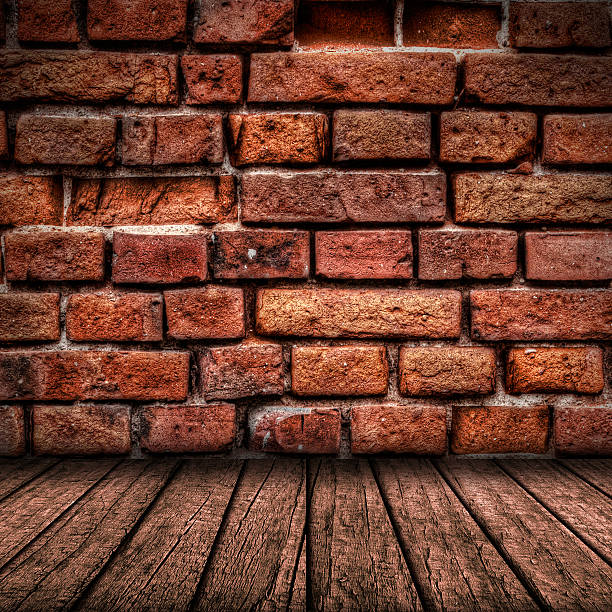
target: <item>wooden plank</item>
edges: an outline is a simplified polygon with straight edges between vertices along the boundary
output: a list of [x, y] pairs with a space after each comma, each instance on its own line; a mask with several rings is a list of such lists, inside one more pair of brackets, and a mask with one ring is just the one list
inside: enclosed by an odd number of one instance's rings
[[612, 608], [612, 568], [550, 514], [491, 460], [442, 460], [438, 465], [451, 487], [499, 549], [544, 607], [556, 610], [583, 610], [607, 612]]
[[299, 559], [294, 578], [291, 590], [290, 601], [288, 608], [288, 612], [303, 612], [307, 607], [307, 581], [306, 574], [307, 570], [306, 555], [306, 534], [304, 530], [301, 545], [301, 549]]
[[45, 459], [25, 458], [27, 459], [7, 460], [3, 460], [0, 464], [0, 502], [11, 494], [58, 463], [58, 460], [50, 459]]
[[310, 505], [308, 569], [310, 573], [311, 603], [315, 610], [422, 610], [420, 602], [369, 465], [365, 460], [347, 460], [321, 459], [318, 469], [314, 461], [311, 479], [314, 488]]
[[153, 462], [139, 461], [126, 461], [121, 464], [29, 546], [25, 549], [0, 571], [0, 609], [21, 610], [60, 610], [71, 607], [108, 560], [153, 501], [161, 488], [167, 481], [177, 461], [158, 461]]
[[105, 569], [75, 609], [92, 611], [135, 610], [159, 610], [167, 608], [171, 602], [173, 609], [187, 610], [192, 600], [239, 475], [242, 463], [223, 460], [191, 460], [182, 467], [151, 509], [133, 537]]
[[422, 459], [385, 459], [374, 461], [374, 469], [404, 550], [420, 588], [426, 610], [494, 610], [523, 611], [539, 609], [526, 590], [430, 462]]
[[583, 459], [584, 460], [565, 460], [561, 461], [562, 465], [573, 472], [611, 497], [612, 497], [612, 460]]
[[0, 504], [0, 568], [4, 565], [25, 546], [51, 525], [56, 519], [106, 475], [110, 470], [118, 464], [118, 460], [93, 461], [65, 461], [52, 468], [40, 478], [32, 481]]
[[300, 542], [305, 528], [306, 508], [305, 464], [300, 459], [283, 459], [249, 461], [237, 487], [195, 600], [193, 610], [271, 610], [286, 609], [291, 598], [291, 582], [299, 561]]

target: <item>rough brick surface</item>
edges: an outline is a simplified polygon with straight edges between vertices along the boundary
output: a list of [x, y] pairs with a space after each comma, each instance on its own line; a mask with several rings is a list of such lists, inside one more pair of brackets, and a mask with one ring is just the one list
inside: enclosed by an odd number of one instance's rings
[[185, 101], [189, 105], [220, 103], [234, 103], [239, 102], [242, 94], [242, 62], [240, 57], [236, 55], [183, 55], [181, 59], [181, 69], [186, 82], [187, 92]]
[[76, 15], [74, 9], [74, 3], [70, 0], [20, 0], [17, 6], [17, 22], [18, 28], [17, 35], [19, 40], [25, 42], [75, 43], [79, 41]]
[[59, 293], [6, 293], [0, 295], [0, 342], [21, 342], [58, 340], [60, 335], [59, 318]]
[[612, 456], [612, 408], [608, 406], [571, 406], [559, 407], [555, 410], [554, 425], [554, 445], [556, 453], [563, 455], [599, 455]]
[[2, 436], [0, 436], [0, 456], [8, 456], [10, 457], [23, 455], [26, 450], [26, 439], [23, 407], [16, 405], [0, 405], [0, 431], [2, 431]]
[[9, 157], [9, 153], [8, 130], [7, 125], [6, 116], [5, 112], [0, 111], [0, 160], [4, 160]]
[[0, 176], [0, 225], [14, 226], [47, 224], [52, 225], [61, 225], [63, 216], [63, 191], [61, 178], [48, 176], [22, 176], [14, 174], [5, 174]]
[[424, 455], [443, 455], [447, 449], [447, 417], [445, 408], [441, 406], [403, 406], [373, 405], [371, 406], [354, 406], [351, 411], [351, 452], [357, 454], [394, 453]]
[[502, 406], [453, 406], [451, 437], [451, 452], [455, 454], [511, 453], [533, 453], [540, 454], [548, 452], [549, 409], [546, 405], [528, 407]]
[[364, 395], [379, 395], [387, 392], [389, 373], [385, 347], [336, 346], [332, 347], [310, 346], [292, 348], [291, 365], [292, 391], [298, 395], [331, 396]]
[[602, 350], [594, 347], [580, 348], [539, 348], [519, 348], [510, 350], [507, 357], [506, 387], [509, 393], [600, 393], [603, 389], [604, 383]]

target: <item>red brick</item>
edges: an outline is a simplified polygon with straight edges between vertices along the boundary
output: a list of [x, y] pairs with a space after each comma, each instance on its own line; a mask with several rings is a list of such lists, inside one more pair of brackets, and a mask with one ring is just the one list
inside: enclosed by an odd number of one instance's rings
[[602, 223], [612, 220], [612, 177], [600, 175], [566, 174], [523, 175], [488, 173], [457, 174], [453, 179], [455, 199], [455, 221], [461, 223]]
[[609, 405], [595, 406], [586, 406], [575, 405], [556, 408], [554, 412], [554, 445], [556, 453], [563, 455], [612, 455], [612, 409]]
[[7, 124], [6, 115], [3, 111], [0, 111], [0, 160], [4, 160], [9, 158], [9, 154], [8, 131]]
[[78, 281], [91, 280], [100, 281], [104, 279], [105, 239], [101, 233], [88, 232], [42, 231], [43, 232], [13, 233], [5, 235], [5, 260], [7, 279], [14, 281]]
[[158, 294], [143, 294], [135, 293], [119, 294], [105, 293], [103, 294], [74, 294], [69, 297], [66, 316], [66, 327], [68, 339], [76, 341], [161, 341], [163, 337], [162, 295]]
[[462, 111], [442, 112], [440, 119], [440, 160], [445, 162], [460, 163], [507, 163], [533, 157], [537, 132], [537, 115], [529, 113]]
[[528, 54], [524, 55], [510, 54], [468, 54], [464, 59], [465, 91], [466, 100], [495, 105], [508, 104], [550, 106], [607, 107], [612, 97], [612, 57], [565, 56]]
[[136, 178], [74, 179], [70, 208], [67, 214], [68, 225], [91, 225], [100, 226], [129, 225], [208, 224], [232, 220], [236, 218], [234, 178], [230, 175], [219, 176]]
[[2, 431], [2, 436], [0, 436], [0, 456], [19, 456], [25, 454], [26, 450], [24, 414], [23, 407], [16, 405], [0, 405], [0, 431]]
[[18, 40], [26, 42], [79, 42], [79, 37], [76, 17], [72, 0], [24, 0], [20, 0], [18, 4]]
[[229, 0], [225, 2], [204, 2], [200, 4], [199, 20], [194, 35], [194, 42], [199, 43], [224, 44], [252, 44], [292, 45], [293, 40], [294, 0]]
[[208, 274], [207, 265], [207, 238], [205, 234], [178, 235], [168, 235], [134, 234], [115, 232], [113, 238], [113, 270], [112, 274], [114, 283], [147, 284], [164, 284], [198, 282], [206, 280]]
[[600, 47], [606, 47], [610, 45], [609, 7], [607, 2], [559, 2], [551, 3], [538, 1], [522, 2], [511, 1], [509, 7], [509, 31], [510, 43], [513, 47], [526, 48]]
[[407, 337], [454, 338], [460, 335], [461, 296], [459, 292], [447, 290], [428, 291], [424, 290], [378, 289], [322, 289], [262, 289], [257, 292], [256, 315], [257, 331], [264, 335], [324, 337]]
[[157, 42], [171, 40], [184, 41], [187, 18], [187, 10], [188, 0], [88, 0], [87, 7], [87, 27], [88, 37], [93, 40], [117, 41], [140, 40]]
[[127, 454], [131, 451], [130, 417], [129, 408], [125, 406], [58, 406], [40, 405], [34, 407], [32, 413], [32, 430], [33, 452], [38, 455], [102, 455]]
[[231, 399], [262, 395], [282, 395], [284, 391], [284, 378], [282, 349], [281, 345], [256, 342], [250, 342], [233, 346], [219, 347], [207, 349], [202, 353], [199, 363], [200, 367], [201, 393], [208, 399]]
[[419, 278], [425, 280], [442, 280], [468, 278], [479, 279], [508, 278], [513, 276], [517, 269], [517, 244], [518, 238], [516, 232], [501, 230], [420, 230], [419, 235]]
[[12, 226], [45, 224], [52, 225], [58, 225], [62, 223], [63, 213], [63, 190], [61, 177], [39, 176], [23, 176], [12, 174], [0, 175], [0, 225]]
[[309, 233], [303, 231], [259, 230], [215, 232], [214, 237], [214, 274], [216, 278], [231, 279], [307, 278], [309, 273], [310, 249]]
[[525, 233], [526, 267], [526, 278], [538, 280], [559, 281], [590, 280], [612, 280], [612, 232], [579, 232], [531, 233]]
[[495, 383], [496, 363], [495, 350], [479, 347], [460, 347], [446, 346], [444, 347], [404, 347], [400, 348], [399, 367], [399, 388], [402, 395], [416, 396], [490, 394], [494, 391]]
[[141, 448], [154, 453], [177, 453], [218, 452], [228, 450], [232, 447], [236, 433], [236, 411], [234, 406], [229, 404], [213, 404], [209, 405], [169, 406], [171, 407], [159, 406], [144, 408], [141, 417]]
[[309, 53], [273, 53], [252, 55], [248, 98], [250, 102], [290, 102], [373, 103], [384, 102], [391, 103], [444, 105], [452, 103], [455, 91], [456, 63], [454, 55], [446, 53], [410, 53], [406, 52], [342, 53], [313, 52]]
[[243, 175], [241, 201], [243, 222], [287, 223], [312, 222], [318, 223], [351, 221], [361, 223], [416, 223], [439, 222], [444, 221], [446, 187], [444, 175], [439, 173], [429, 174], [389, 172], [304, 172], [289, 174], [251, 173]]
[[243, 290], [238, 288], [210, 286], [200, 289], [188, 289], [168, 291], [164, 292], [168, 330], [168, 334], [171, 338], [182, 339], [218, 339], [241, 338], [245, 335], [245, 319]]
[[481, 49], [482, 48], [498, 48], [498, 44], [496, 36], [501, 27], [500, 10], [498, 6], [484, 6], [453, 4], [426, 1], [408, 2], [404, 8], [403, 43], [407, 46]]
[[531, 453], [542, 454], [548, 451], [549, 412], [546, 405], [528, 407], [476, 406], [453, 406], [451, 437], [451, 452], [455, 454], [513, 453]]
[[224, 156], [223, 131], [222, 114], [203, 114], [202, 115], [126, 117], [122, 121], [122, 164], [127, 165], [154, 165], [208, 163], [222, 163]]
[[358, 454], [395, 453], [425, 455], [441, 455], [447, 452], [447, 420], [446, 409], [441, 406], [401, 406], [373, 405], [371, 406], [353, 406], [351, 413], [351, 453]]
[[431, 124], [431, 117], [429, 113], [413, 113], [405, 111], [385, 110], [339, 110], [334, 113], [333, 124], [333, 156], [335, 161], [362, 160], [401, 160], [405, 159], [426, 160], [430, 158]]
[[58, 340], [60, 336], [59, 317], [59, 293], [6, 293], [0, 295], [0, 342], [9, 342], [40, 341]]
[[573, 340], [606, 339], [612, 338], [612, 291], [602, 290], [518, 290], [505, 289], [471, 291], [472, 337], [488, 340]]
[[577, 348], [519, 348], [510, 350], [507, 357], [507, 366], [506, 385], [508, 393], [600, 393], [604, 387], [603, 358], [601, 349], [593, 347]]
[[327, 116], [321, 113], [250, 113], [246, 114], [231, 114], [229, 118], [232, 158], [234, 165], [239, 166], [254, 164], [308, 164], [321, 163], [327, 155], [327, 139], [328, 127]]
[[264, 408], [250, 414], [249, 420], [250, 440], [249, 446], [251, 450], [257, 450], [269, 452], [314, 454], [338, 454], [340, 445], [341, 425], [340, 411], [332, 409], [297, 407], [282, 406], [278, 408]]
[[85, 51], [6, 51], [0, 53], [0, 102], [34, 101], [63, 102], [88, 102], [101, 103], [115, 101], [122, 101], [140, 104], [155, 104], [174, 105], [178, 103], [177, 77], [177, 57], [173, 55], [149, 55], [137, 53], [112, 53]]
[[189, 377], [189, 352], [179, 352], [101, 351], [15, 352], [0, 352], [0, 397], [4, 399], [69, 400], [101, 400], [118, 399], [146, 401], [151, 400], [182, 400], [187, 396]]
[[544, 163], [561, 165], [570, 164], [612, 164], [612, 114], [602, 114], [600, 115], [549, 115], [544, 118], [543, 125], [543, 144], [542, 159]]
[[312, 346], [293, 347], [291, 360], [292, 374], [292, 392], [299, 395], [335, 396], [358, 395], [374, 395], [385, 394], [388, 388], [389, 370], [385, 348], [380, 346], [334, 346], [330, 347]]
[[315, 233], [316, 273], [326, 278], [349, 279], [404, 279], [412, 277], [412, 266], [413, 258], [411, 232], [402, 230], [367, 230], [363, 231], [341, 231], [319, 232]]
[[240, 101], [242, 92], [242, 61], [239, 55], [183, 55], [181, 59], [181, 67], [187, 89], [185, 102], [189, 105], [220, 103], [236, 103]]

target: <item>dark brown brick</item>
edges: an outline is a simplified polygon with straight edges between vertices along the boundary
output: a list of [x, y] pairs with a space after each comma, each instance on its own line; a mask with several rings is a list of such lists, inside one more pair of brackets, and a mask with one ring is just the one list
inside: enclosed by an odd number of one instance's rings
[[80, 38], [78, 32], [76, 16], [72, 0], [20, 0], [17, 6], [18, 20], [17, 19], [18, 30], [17, 35], [19, 40], [25, 42], [32, 42], [73, 43], [78, 42]]
[[236, 103], [240, 101], [242, 92], [242, 61], [239, 55], [183, 55], [181, 59], [181, 67], [187, 88], [185, 103], [191, 105], [222, 103]]
[[612, 456], [612, 407], [608, 405], [592, 406], [570, 405], [569, 406], [557, 407], [554, 412], [554, 445], [556, 453], [562, 455], [597, 455]]
[[0, 226], [43, 225], [61, 225], [63, 217], [63, 190], [61, 177], [35, 176], [22, 176], [14, 174], [5, 174], [0, 177]]
[[50, 341], [60, 339], [59, 312], [59, 293], [5, 293], [0, 295], [0, 342]]
[[16, 405], [0, 405], [0, 431], [2, 431], [0, 438], [0, 456], [19, 456], [25, 454], [26, 448], [24, 414], [23, 407]]
[[0, 111], [0, 160], [5, 160], [9, 158], [9, 151], [8, 132], [6, 115], [4, 111]]

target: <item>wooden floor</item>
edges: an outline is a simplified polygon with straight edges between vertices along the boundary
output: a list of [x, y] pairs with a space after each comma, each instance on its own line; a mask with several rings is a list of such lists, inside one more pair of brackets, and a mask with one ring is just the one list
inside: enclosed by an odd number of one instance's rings
[[349, 461], [292, 458], [241, 462], [202, 459], [141, 461], [29, 460], [0, 462], [0, 610], [453, 610], [612, 610], [612, 461], [474, 460], [439, 461], [392, 459]]

